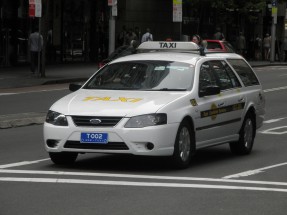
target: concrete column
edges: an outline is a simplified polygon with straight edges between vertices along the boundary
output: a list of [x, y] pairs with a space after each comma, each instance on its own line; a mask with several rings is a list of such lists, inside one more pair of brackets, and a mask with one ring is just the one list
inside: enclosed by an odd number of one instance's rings
[[274, 22], [274, 16], [273, 18], [271, 30], [271, 49], [270, 58], [270, 62], [274, 62], [275, 60], [275, 47], [276, 43], [275, 45], [276, 33], [276, 24]]
[[110, 12], [109, 27], [109, 54], [111, 54], [115, 49], [115, 18], [116, 17], [112, 16], [111, 7], [110, 8]]

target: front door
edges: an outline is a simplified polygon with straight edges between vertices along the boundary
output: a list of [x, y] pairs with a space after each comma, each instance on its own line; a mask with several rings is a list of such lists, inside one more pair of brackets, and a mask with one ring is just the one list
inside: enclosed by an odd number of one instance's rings
[[240, 127], [242, 113], [244, 106], [244, 98], [241, 98], [240, 90], [241, 86], [235, 74], [225, 61], [211, 60], [203, 63], [200, 68], [198, 91], [202, 90], [205, 86], [214, 85], [219, 86], [221, 91], [219, 95], [204, 96], [202, 97], [198, 96], [197, 101], [198, 107], [200, 107], [198, 111], [198, 117], [195, 119], [196, 123], [197, 141], [199, 148], [217, 143], [221, 143], [236, 137]]

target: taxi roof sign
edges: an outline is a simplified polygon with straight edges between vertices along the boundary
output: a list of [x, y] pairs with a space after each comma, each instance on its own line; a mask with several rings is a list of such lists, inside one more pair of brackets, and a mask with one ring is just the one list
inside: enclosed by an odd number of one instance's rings
[[146, 42], [141, 43], [138, 48], [140, 50], [173, 50], [190, 51], [199, 51], [199, 47], [196, 43], [192, 42], [176, 42], [158, 41], [150, 41]]

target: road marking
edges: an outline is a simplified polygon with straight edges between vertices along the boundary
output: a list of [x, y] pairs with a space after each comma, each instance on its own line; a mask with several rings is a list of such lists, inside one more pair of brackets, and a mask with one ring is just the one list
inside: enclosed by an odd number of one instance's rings
[[221, 185], [194, 184], [169, 183], [144, 182], [119, 181], [115, 181], [93, 180], [89, 180], [69, 179], [47, 178], [22, 178], [16, 177], [18, 178], [6, 177], [0, 177], [0, 181], [11, 182], [23, 182], [50, 183], [65, 184], [63, 183], [74, 184], [81, 184], [104, 185], [125, 186], [129, 186], [152, 187], [158, 187], [181, 188], [194, 188], [217, 189], [240, 190], [263, 191], [283, 192], [287, 192], [287, 189], [274, 188], [256, 187], [231, 186]]
[[[262, 185], [287, 186], [287, 182], [254, 181], [250, 180], [246, 180], [230, 179], [231, 178], [236, 178], [260, 173], [264, 170], [281, 166], [287, 165], [287, 163], [283, 163], [262, 168], [256, 170], [252, 170], [218, 179], [214, 178], [207, 178], [185, 177], [167, 176], [145, 175], [121, 174], [102, 173], [82, 172], [47, 171], [21, 170], [15, 170], [3, 169], [5, 168], [26, 165], [37, 163], [48, 160], [50, 159], [50, 158], [33, 161], [26, 161], [15, 163], [3, 165], [0, 166], [0, 174], [23, 174], [46, 175], [71, 176], [105, 177], [118, 178], [146, 179], [165, 180], [190, 181], [218, 182], [225, 183], [251, 184]], [[90, 180], [67, 179], [51, 178], [40, 178], [0, 177], [0, 181], [13, 182], [33, 182], [56, 183], [90, 184], [99, 185], [109, 185], [132, 186], [139, 186], [168, 187], [174, 187], [197, 188], [224, 189], [243, 190], [264, 191], [287, 192], [287, 189], [270, 188], [260, 187], [252, 187], [234, 186], [218, 185], [196, 184], [172, 183], [143, 182], [121, 181]]]
[[[261, 131], [259, 131], [259, 133], [266, 134], [281, 135], [286, 134], [287, 132], [287, 126], [282, 126], [280, 127], [276, 127], [269, 129]], [[280, 130], [278, 129], [283, 129], [283, 131], [277, 131], [275, 130]]]
[[268, 93], [266, 92], [271, 92], [276, 91], [283, 90], [287, 89], [287, 86], [282, 87], [274, 88], [263, 90], [263, 92]]
[[286, 117], [283, 118], [271, 119], [263, 122], [267, 124], [269, 123], [272, 123], [280, 121], [286, 119]]
[[44, 159], [32, 161], [24, 161], [16, 163], [7, 164], [3, 165], [0, 165], [0, 169], [3, 169], [13, 167], [27, 165], [38, 163], [44, 161], [49, 160], [49, 158], [45, 159]]
[[276, 165], [268, 166], [266, 167], [253, 170], [249, 170], [241, 173], [231, 175], [223, 177], [223, 179], [225, 179], [236, 178], [249, 176], [261, 173], [265, 172], [263, 171], [265, 170], [278, 167], [282, 166], [287, 165], [287, 162], [283, 163], [277, 164]]
[[13, 95], [17, 93], [15, 93], [0, 93], [0, 96]]
[[68, 88], [66, 87], [64, 88], [53, 89], [41, 90], [29, 91], [23, 92], [7, 93], [0, 93], [0, 96], [12, 95], [19, 94], [34, 93], [45, 92], [56, 91], [67, 90]]
[[218, 178], [220, 179], [213, 178], [209, 178], [187, 177], [165, 176], [148, 175], [144, 175], [122, 174], [101, 173], [81, 172], [75, 172], [53, 171], [48, 171], [26, 170], [16, 170], [0, 169], [0, 173], [13, 174], [24, 174], [45, 175], [70, 176], [77, 176], [96, 177], [100, 177], [121, 178], [144, 179], [165, 180], [189, 181], [195, 181], [216, 182], [232, 183], [249, 184], [253, 184], [283, 186], [287, 186], [287, 182], [274, 182], [264, 181], [242, 180], [232, 179]]

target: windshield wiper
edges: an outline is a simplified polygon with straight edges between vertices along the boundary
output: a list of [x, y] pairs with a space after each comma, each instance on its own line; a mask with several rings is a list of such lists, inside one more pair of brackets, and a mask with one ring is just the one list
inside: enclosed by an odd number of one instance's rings
[[86, 89], [101, 90], [141, 90], [141, 88], [134, 88], [120, 87], [117, 87], [113, 88], [83, 88]]
[[160, 89], [151, 89], [146, 91], [185, 91], [188, 89], [176, 88], [162, 88]]

